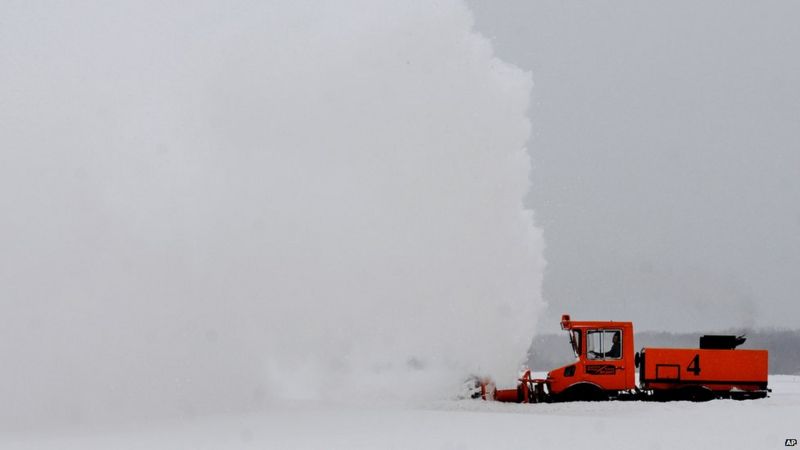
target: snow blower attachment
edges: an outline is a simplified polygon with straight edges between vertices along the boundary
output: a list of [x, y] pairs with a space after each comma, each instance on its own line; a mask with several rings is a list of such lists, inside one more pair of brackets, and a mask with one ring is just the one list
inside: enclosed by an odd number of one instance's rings
[[[768, 362], [768, 350], [736, 350], [745, 340], [744, 336], [727, 336], [707, 335], [700, 338], [699, 349], [642, 348], [640, 352], [634, 352], [633, 322], [595, 321], [572, 321], [569, 315], [562, 315], [561, 329], [567, 331], [575, 359], [574, 363], [549, 371], [545, 378], [533, 378], [531, 371], [527, 369], [519, 379], [516, 389], [497, 389], [495, 383], [489, 378], [477, 379], [472, 397], [503, 402], [530, 403], [562, 401], [594, 401], [616, 399], [663, 400], [687, 400], [700, 401], [718, 398], [750, 399], [766, 397], [770, 391], [767, 386]], [[634, 379], [637, 368], [639, 373], [639, 383]]]
[[538, 403], [546, 400], [545, 387], [546, 379], [536, 379], [531, 377], [531, 370], [526, 370], [521, 378], [518, 379], [519, 383], [517, 389], [505, 389], [497, 390], [494, 382], [490, 379], [484, 379], [479, 382], [479, 390], [474, 397], [486, 400], [491, 400], [503, 402], [526, 403]]

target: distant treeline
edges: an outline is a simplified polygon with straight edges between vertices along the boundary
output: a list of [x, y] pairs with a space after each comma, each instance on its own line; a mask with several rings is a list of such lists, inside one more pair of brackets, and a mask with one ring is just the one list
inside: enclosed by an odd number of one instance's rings
[[[643, 347], [699, 348], [699, 337], [704, 334], [746, 334], [747, 340], [739, 349], [767, 349], [769, 353], [769, 373], [774, 374], [787, 374], [796, 375], [800, 374], [800, 330], [765, 330], [753, 331], [730, 330], [722, 332], [703, 333], [635, 332], [635, 348], [637, 352]], [[534, 340], [529, 353], [528, 364], [534, 371], [545, 371], [568, 364], [574, 359], [568, 337], [567, 332], [556, 334], [545, 334], [537, 336]]]

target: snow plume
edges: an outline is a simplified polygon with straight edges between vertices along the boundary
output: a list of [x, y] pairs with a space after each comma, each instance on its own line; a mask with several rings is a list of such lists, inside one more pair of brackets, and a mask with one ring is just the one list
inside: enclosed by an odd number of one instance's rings
[[279, 398], [431, 398], [447, 396], [470, 373], [491, 374], [510, 384], [526, 354], [541, 303], [542, 239], [522, 201], [527, 189], [530, 162], [524, 147], [530, 127], [526, 114], [531, 83], [528, 75], [494, 57], [490, 43], [472, 30], [472, 15], [459, 0], [437, 2], [70, 2], [6, 2], [0, 28], [0, 136], [0, 208], [0, 313], [0, 418], [5, 425], [164, 415], [189, 415], [259, 408]]

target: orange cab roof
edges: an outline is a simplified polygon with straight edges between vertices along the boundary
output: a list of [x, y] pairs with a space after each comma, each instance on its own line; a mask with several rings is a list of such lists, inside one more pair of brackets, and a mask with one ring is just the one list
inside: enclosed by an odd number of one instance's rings
[[575, 328], [581, 328], [594, 327], [598, 328], [607, 327], [632, 327], [632, 322], [604, 321], [575, 321], [571, 320], [570, 316], [564, 313], [561, 320], [561, 328], [565, 330]]

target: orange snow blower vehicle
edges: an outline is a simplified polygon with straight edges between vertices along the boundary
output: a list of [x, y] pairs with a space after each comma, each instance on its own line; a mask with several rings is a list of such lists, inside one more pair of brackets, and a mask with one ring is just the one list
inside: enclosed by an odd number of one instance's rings
[[[721, 335], [700, 336], [699, 349], [675, 348], [642, 348], [640, 352], [634, 352], [633, 322], [595, 321], [572, 321], [569, 315], [562, 315], [561, 328], [567, 332], [576, 359], [573, 363], [550, 371], [545, 378], [533, 378], [530, 369], [524, 373], [515, 389], [497, 389], [489, 378], [476, 381], [473, 397], [496, 401], [528, 403], [561, 401], [635, 400], [685, 400], [702, 401], [717, 398], [751, 399], [765, 397], [768, 393], [768, 350], [735, 349], [745, 341], [744, 337]], [[638, 368], [638, 384], [636, 378]]]

